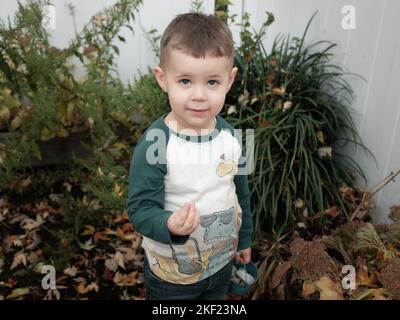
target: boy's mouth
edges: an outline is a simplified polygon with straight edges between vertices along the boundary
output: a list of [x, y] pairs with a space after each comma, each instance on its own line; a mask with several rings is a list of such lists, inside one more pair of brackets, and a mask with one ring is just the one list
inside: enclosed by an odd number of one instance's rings
[[196, 114], [202, 114], [206, 112], [207, 111], [209, 110], [207, 109], [196, 109], [188, 108], [186, 109]]

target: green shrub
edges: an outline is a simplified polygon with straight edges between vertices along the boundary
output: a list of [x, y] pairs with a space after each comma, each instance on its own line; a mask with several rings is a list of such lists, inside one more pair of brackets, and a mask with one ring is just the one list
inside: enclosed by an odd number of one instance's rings
[[[60, 50], [49, 43], [49, 35], [42, 25], [44, 6], [51, 2], [45, 0], [30, 0], [23, 6], [20, 2], [13, 22], [5, 23], [0, 20], [0, 107], [3, 116], [0, 125], [0, 131], [10, 132], [5, 141], [0, 141], [0, 191], [12, 189], [12, 181], [24, 176], [31, 163], [31, 156], [42, 160], [40, 144], [55, 138], [67, 139], [76, 129], [87, 131], [90, 141], [87, 147], [92, 157], [84, 165], [81, 160], [71, 164], [87, 172], [97, 173], [99, 167], [106, 166], [105, 171], [117, 173], [112, 167], [120, 165], [130, 156], [130, 146], [135, 142], [133, 136], [137, 129], [132, 118], [133, 93], [131, 88], [122, 83], [115, 72], [114, 58], [119, 52], [113, 41], [116, 37], [123, 42], [125, 39], [118, 34], [124, 25], [132, 30], [131, 23], [140, 0], [120, 0], [110, 7], [92, 17], [90, 21], [70, 43], [66, 49]], [[80, 79], [75, 78], [71, 62], [79, 59], [85, 75]], [[126, 173], [120, 173], [121, 181]]]
[[[49, 41], [49, 35], [42, 25], [44, 6], [50, 3], [46, 0], [28, 0], [24, 6], [20, 3], [13, 22], [0, 22], [0, 107], [4, 117], [0, 124], [0, 132], [9, 136], [4, 141], [0, 141], [0, 193], [9, 195], [18, 202], [30, 201], [32, 196], [39, 198], [51, 194], [61, 194], [63, 213], [62, 230], [53, 230], [55, 242], [63, 239], [76, 240], [78, 232], [85, 224], [95, 221], [97, 217], [123, 211], [126, 207], [127, 179], [132, 148], [140, 137], [140, 130], [133, 118], [134, 95], [133, 88], [122, 83], [115, 71], [115, 57], [119, 54], [114, 40], [126, 41], [118, 34], [123, 27], [130, 28], [141, 0], [119, 0], [114, 5], [95, 15], [72, 40], [67, 48], [62, 50], [52, 46]], [[90, 157], [83, 158], [76, 154], [72, 155], [70, 166], [32, 167], [30, 157], [42, 159], [41, 144], [60, 139], [68, 139], [76, 129], [87, 133], [84, 147]], [[77, 61], [85, 73], [80, 80], [75, 78], [71, 61]], [[60, 257], [75, 250], [66, 248], [60, 251]]]
[[142, 128], [146, 128], [159, 117], [170, 110], [169, 104], [167, 96], [158, 85], [153, 74], [149, 70], [149, 73], [141, 76], [136, 80], [133, 89], [134, 102], [135, 108], [139, 114], [140, 119], [139, 120]]

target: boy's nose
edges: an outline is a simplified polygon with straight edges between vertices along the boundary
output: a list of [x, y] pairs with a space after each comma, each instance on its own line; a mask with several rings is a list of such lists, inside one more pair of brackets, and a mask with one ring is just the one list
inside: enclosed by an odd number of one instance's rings
[[206, 98], [204, 90], [201, 86], [195, 86], [193, 90], [192, 96], [192, 100], [195, 101], [204, 101]]

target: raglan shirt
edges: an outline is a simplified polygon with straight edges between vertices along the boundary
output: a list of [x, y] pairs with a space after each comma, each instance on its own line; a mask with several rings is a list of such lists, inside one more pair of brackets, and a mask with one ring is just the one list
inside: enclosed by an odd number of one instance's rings
[[[164, 114], [147, 129], [136, 146], [131, 163], [129, 175], [128, 214], [137, 232], [144, 236], [142, 244], [153, 274], [168, 282], [178, 284], [191, 284], [206, 278], [223, 268], [235, 255], [237, 251], [251, 246], [252, 216], [250, 205], [250, 194], [246, 172], [245, 156], [240, 137], [235, 136], [233, 127], [219, 116], [214, 117], [215, 127], [208, 135], [187, 135], [175, 131], [168, 127], [164, 121], [167, 114]], [[201, 218], [200, 224], [189, 236], [177, 236], [170, 233], [167, 226], [167, 220], [173, 212], [189, 202], [194, 202]]]

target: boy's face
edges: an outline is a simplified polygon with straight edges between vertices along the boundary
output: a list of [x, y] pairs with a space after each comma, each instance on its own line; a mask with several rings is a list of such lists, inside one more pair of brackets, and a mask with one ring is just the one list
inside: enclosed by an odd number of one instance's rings
[[171, 50], [169, 54], [167, 64], [162, 68], [156, 68], [154, 72], [157, 80], [160, 86], [168, 95], [171, 108], [170, 120], [177, 122], [177, 130], [187, 129], [191, 129], [199, 133], [201, 129], [210, 129], [214, 127], [213, 123], [213, 119], [221, 110], [224, 104], [225, 97], [231, 86], [237, 72], [237, 68], [232, 68], [228, 57], [214, 57], [196, 58], [186, 54], [178, 50]]

